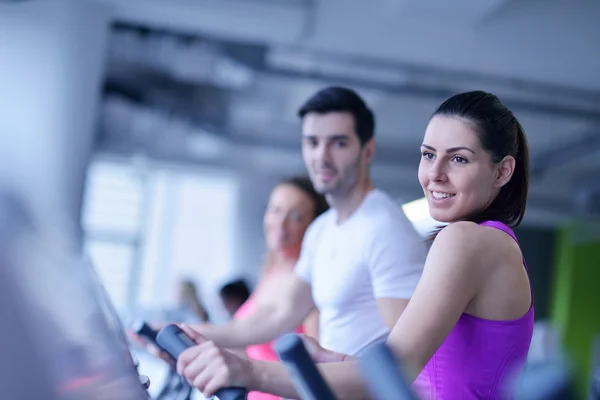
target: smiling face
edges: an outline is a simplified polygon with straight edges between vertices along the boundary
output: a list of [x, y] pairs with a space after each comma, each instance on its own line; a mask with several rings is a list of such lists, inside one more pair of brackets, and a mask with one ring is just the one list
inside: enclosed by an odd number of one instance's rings
[[501, 187], [509, 181], [514, 169], [514, 158], [507, 156], [501, 162], [494, 164], [489, 153], [482, 146], [474, 127], [463, 119], [437, 115], [432, 118], [427, 128], [421, 148], [422, 155], [419, 167], [418, 178], [428, 201], [431, 217], [440, 222], [452, 222], [460, 220], [487, 207], [497, 195]]
[[269, 251], [277, 251], [287, 255], [293, 255], [299, 251], [306, 230], [315, 217], [315, 203], [310, 196], [298, 188], [289, 184], [280, 184], [273, 189], [269, 201], [264, 217], [264, 227], [266, 240]]
[[314, 113], [310, 112], [303, 118], [302, 131], [303, 135], [302, 148], [303, 158], [314, 186], [319, 193], [326, 195], [337, 195], [347, 193], [368, 176], [368, 165], [372, 157], [374, 146], [374, 140], [370, 140], [362, 146], [355, 128], [355, 122], [352, 114], [345, 112]]

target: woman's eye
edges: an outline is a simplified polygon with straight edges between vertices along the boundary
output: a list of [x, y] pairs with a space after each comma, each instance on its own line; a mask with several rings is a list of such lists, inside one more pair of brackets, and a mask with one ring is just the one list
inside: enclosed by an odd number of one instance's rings
[[434, 159], [432, 158], [434, 157], [433, 153], [425, 151], [423, 152], [422, 153], [422, 157], [428, 160]]

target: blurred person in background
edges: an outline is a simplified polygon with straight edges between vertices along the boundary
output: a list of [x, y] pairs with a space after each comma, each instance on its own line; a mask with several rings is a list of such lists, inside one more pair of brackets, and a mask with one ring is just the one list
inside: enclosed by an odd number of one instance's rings
[[[317, 193], [308, 177], [295, 176], [283, 180], [272, 189], [263, 219], [266, 250], [258, 284], [250, 296], [240, 306], [240, 300], [244, 295], [243, 285], [235, 281], [223, 287], [220, 292], [225, 307], [232, 315], [234, 320], [242, 319], [252, 314], [262, 303], [274, 298], [283, 297], [287, 294], [282, 292], [287, 286], [280, 284], [288, 276], [294, 273], [294, 268], [299, 257], [305, 233], [311, 223], [329, 208], [325, 197]], [[250, 359], [266, 361], [279, 361], [272, 347], [272, 341], [245, 346], [245, 353]], [[318, 310], [314, 309], [294, 331], [318, 339]], [[276, 399], [280, 397], [251, 391], [248, 400], [264, 400]], [[150, 351], [167, 361], [168, 357], [149, 345]], [[145, 342], [143, 338], [138, 337], [130, 332], [133, 340], [139, 343]]]
[[[266, 246], [266, 253], [258, 285], [245, 303], [234, 313], [234, 319], [243, 318], [253, 313], [256, 308], [261, 302], [284, 294], [280, 293], [284, 286], [278, 284], [280, 279], [285, 279], [285, 275], [292, 274], [300, 253], [302, 243], [306, 230], [313, 220], [329, 208], [324, 197], [316, 192], [308, 177], [294, 177], [283, 180], [272, 190], [264, 217], [264, 230]], [[246, 346], [246, 354], [251, 359], [267, 361], [279, 361], [272, 347], [272, 342]], [[316, 308], [305, 320], [302, 326], [297, 328], [296, 332], [318, 338], [318, 312]], [[251, 392], [248, 397], [249, 400], [261, 400], [278, 399], [279, 397], [263, 393]]]
[[[264, 217], [264, 228], [266, 252], [259, 282], [251, 296], [240, 308], [234, 316], [238, 318], [251, 314], [256, 305], [266, 298], [276, 297], [279, 290], [278, 280], [292, 273], [300, 255], [300, 251], [306, 230], [313, 220], [329, 208], [324, 197], [316, 192], [308, 177], [292, 177], [282, 181], [272, 190]], [[318, 337], [317, 309], [313, 311], [304, 322], [303, 329], [306, 334], [314, 337]]]
[[225, 284], [220, 288], [219, 294], [223, 305], [230, 317], [234, 317], [239, 308], [247, 301], [251, 293], [249, 287], [243, 279], [238, 279]]
[[188, 279], [183, 279], [178, 282], [177, 287], [177, 305], [175, 309], [169, 311], [167, 320], [173, 321], [178, 320], [190, 321], [188, 323], [205, 323], [209, 321], [209, 315], [205, 307], [201, 304], [196, 284], [192, 281]]

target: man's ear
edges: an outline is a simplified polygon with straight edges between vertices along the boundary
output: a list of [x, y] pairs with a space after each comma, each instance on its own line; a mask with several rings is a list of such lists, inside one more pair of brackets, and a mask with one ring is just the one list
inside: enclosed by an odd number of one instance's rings
[[372, 138], [367, 141], [367, 142], [363, 144], [363, 150], [362, 148], [363, 156], [365, 161], [368, 166], [372, 162], [375, 152], [375, 140], [376, 139]]

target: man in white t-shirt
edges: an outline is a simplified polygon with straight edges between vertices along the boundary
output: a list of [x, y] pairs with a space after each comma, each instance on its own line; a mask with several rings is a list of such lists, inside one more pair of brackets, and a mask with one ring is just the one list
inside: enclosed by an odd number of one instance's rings
[[408, 219], [399, 204], [382, 191], [373, 188], [368, 169], [375, 152], [374, 125], [373, 114], [357, 94], [345, 88], [329, 87], [315, 94], [304, 104], [299, 113], [302, 120], [303, 158], [316, 191], [326, 195], [331, 208], [311, 225], [305, 236], [300, 259], [296, 267], [296, 273], [311, 289], [311, 299], [319, 310], [319, 342], [325, 348], [354, 356], [371, 343], [385, 339], [408, 302], [420, 278], [426, 255], [425, 244]]
[[397, 203], [379, 189], [371, 189], [356, 210], [342, 223], [338, 223], [339, 214], [336, 209], [330, 210], [313, 223], [305, 236], [301, 258], [296, 267], [296, 274], [310, 285], [313, 300], [319, 310], [319, 343], [325, 348], [345, 354], [357, 355], [366, 346], [376, 341], [385, 340], [413, 292], [419, 280], [424, 261], [423, 239], [419, 237]]
[[391, 329], [406, 306], [420, 278], [426, 255], [426, 245], [405, 215], [400, 205], [382, 191], [372, 187], [369, 169], [375, 150], [373, 114], [359, 96], [351, 90], [338, 87], [329, 87], [318, 92], [306, 102], [299, 112], [302, 122], [302, 148], [303, 158], [315, 189], [326, 196], [331, 209], [315, 220], [306, 233], [296, 271], [277, 284], [272, 297], [263, 296], [254, 313], [224, 325], [197, 325], [194, 329], [219, 346], [233, 348], [268, 342], [298, 326], [315, 306], [319, 309], [319, 341], [323, 347], [340, 353], [357, 355], [368, 345], [386, 339]]

